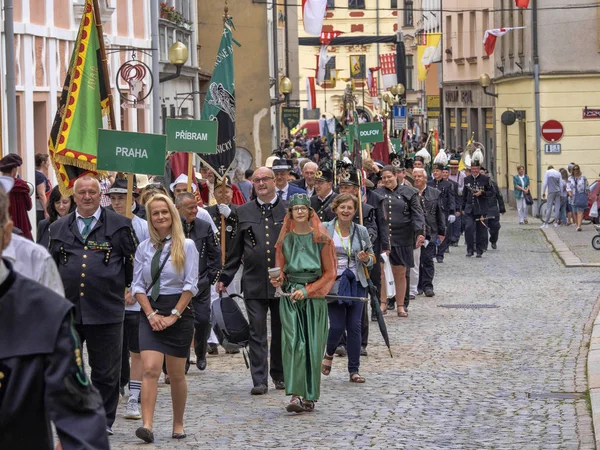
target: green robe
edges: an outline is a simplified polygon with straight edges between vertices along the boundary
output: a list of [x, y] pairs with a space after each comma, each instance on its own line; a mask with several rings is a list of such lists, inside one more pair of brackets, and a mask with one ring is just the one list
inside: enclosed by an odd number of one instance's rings
[[[280, 301], [280, 315], [282, 327], [282, 355], [286, 395], [298, 395], [307, 400], [318, 400], [320, 395], [321, 366], [328, 334], [328, 309], [325, 297], [311, 298], [292, 302], [289, 297], [282, 297]], [[290, 232], [285, 237], [282, 250], [286, 262], [283, 271], [288, 280], [283, 287], [285, 292], [293, 292], [320, 278], [322, 273], [320, 252], [324, 244], [314, 243], [312, 233], [301, 235]]]

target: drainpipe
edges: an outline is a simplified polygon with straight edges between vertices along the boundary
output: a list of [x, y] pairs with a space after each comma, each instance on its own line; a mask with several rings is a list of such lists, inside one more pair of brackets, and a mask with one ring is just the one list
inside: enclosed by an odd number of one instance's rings
[[536, 133], [536, 160], [537, 166], [536, 170], [537, 182], [537, 209], [539, 214], [541, 205], [542, 193], [542, 187], [541, 146], [541, 130], [540, 107], [540, 83], [539, 64], [538, 41], [538, 29], [537, 0], [532, 0], [532, 39], [533, 51], [534, 73], [535, 105]]
[[5, 21], [4, 25], [6, 76], [6, 87], [7, 119], [6, 121], [8, 129], [8, 149], [9, 153], [18, 153], [17, 142], [16, 86], [15, 63], [14, 38], [14, 27], [13, 4], [13, 0], [4, 0], [4, 9]]
[[160, 76], [159, 61], [159, 26], [158, 22], [159, 18], [159, 1], [150, 1], [150, 18], [152, 66], [151, 68], [154, 79], [154, 84], [152, 94], [152, 133], [158, 134], [162, 133], [160, 119], [160, 90], [159, 80]]

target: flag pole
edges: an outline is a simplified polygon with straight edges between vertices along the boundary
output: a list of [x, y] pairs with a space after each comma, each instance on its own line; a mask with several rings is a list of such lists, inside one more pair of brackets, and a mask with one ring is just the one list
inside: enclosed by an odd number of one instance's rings
[[188, 153], [188, 157], [187, 178], [188, 176], [187, 185], [187, 191], [193, 193], [192, 187], [193, 167], [193, 153]]
[[107, 60], [101, 16], [98, 3], [98, 0], [93, 0], [94, 14], [96, 21], [96, 26], [98, 34], [102, 66], [104, 74], [104, 81], [105, 87], [109, 101], [108, 103], [109, 111], [109, 129], [116, 130], [116, 122], [115, 118], [113, 98], [110, 87], [108, 66], [107, 65]]

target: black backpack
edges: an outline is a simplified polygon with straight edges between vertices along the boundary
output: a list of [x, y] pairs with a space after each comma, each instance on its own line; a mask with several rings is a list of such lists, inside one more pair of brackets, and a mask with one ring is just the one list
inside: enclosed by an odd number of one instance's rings
[[249, 324], [242, 311], [234, 299], [234, 297], [242, 299], [242, 297], [236, 294], [231, 294], [228, 296], [220, 296], [212, 305], [212, 312], [214, 320], [214, 331], [224, 347], [241, 348], [247, 368], [249, 368], [246, 349], [249, 339]]

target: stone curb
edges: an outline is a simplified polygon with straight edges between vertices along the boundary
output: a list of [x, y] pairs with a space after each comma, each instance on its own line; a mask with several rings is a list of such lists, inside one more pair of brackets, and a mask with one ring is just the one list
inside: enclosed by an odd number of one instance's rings
[[554, 229], [549, 227], [541, 230], [544, 234], [549, 242], [554, 248], [565, 266], [569, 268], [582, 267], [600, 267], [600, 263], [584, 263], [568, 246], [559, 236]]
[[600, 448], [600, 441], [599, 437], [600, 427], [600, 314], [595, 320], [593, 326], [587, 360], [587, 369], [588, 385], [592, 414], [593, 426], [596, 443], [596, 448]]

